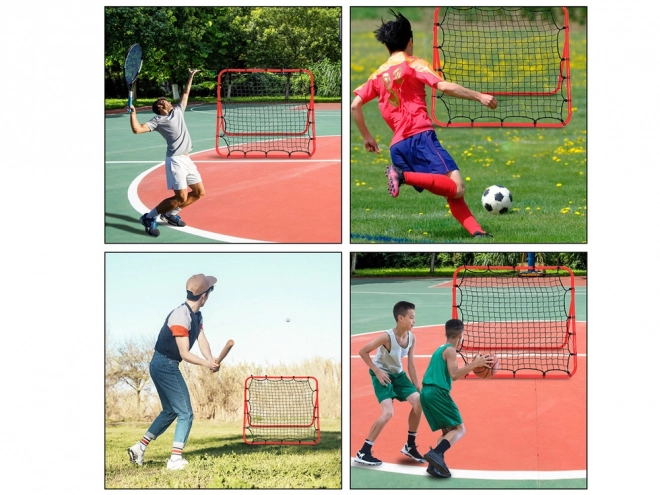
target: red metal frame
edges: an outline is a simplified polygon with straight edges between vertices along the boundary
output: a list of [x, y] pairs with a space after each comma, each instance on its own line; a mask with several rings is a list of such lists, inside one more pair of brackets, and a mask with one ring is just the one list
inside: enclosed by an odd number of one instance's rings
[[[243, 441], [248, 444], [257, 445], [316, 445], [320, 440], [319, 392], [318, 381], [315, 377], [309, 376], [251, 376], [247, 377], [244, 383], [244, 404], [243, 427]], [[271, 379], [274, 381], [295, 380], [312, 380], [314, 385], [313, 388], [315, 395], [312, 420], [309, 424], [295, 425], [288, 424], [284, 425], [278, 424], [265, 424], [253, 425], [250, 421], [248, 395], [248, 383], [255, 378], [260, 380]], [[312, 441], [248, 441], [246, 433], [248, 426], [255, 428], [302, 428], [311, 427], [316, 425], [316, 438]]]
[[[571, 296], [568, 315], [567, 326], [564, 343], [566, 345], [572, 344], [573, 363], [573, 367], [568, 374], [550, 374], [546, 373], [541, 376], [538, 372], [534, 373], [522, 371], [516, 372], [514, 378], [569, 378], [574, 375], [577, 369], [577, 348], [575, 306], [575, 280], [573, 271], [569, 267], [563, 266], [535, 266], [534, 271], [553, 271], [551, 272], [563, 271], [567, 272], [570, 277]], [[469, 270], [474, 272], [483, 271], [517, 271], [521, 272], [530, 270], [530, 266], [467, 266], [463, 265], [455, 270], [452, 280], [452, 318], [458, 319], [459, 315], [457, 307], [457, 299], [458, 275], [460, 271]], [[528, 346], [530, 347], [509, 347], [513, 350], [523, 349], [528, 350], [551, 350], [552, 348], [543, 348]], [[509, 378], [509, 375], [496, 375], [492, 378]], [[480, 350], [474, 347], [466, 350]]]
[[[228, 136], [253, 136], [257, 135], [268, 136], [290, 136], [303, 135], [307, 133], [311, 122], [311, 144], [312, 148], [309, 154], [293, 154], [288, 157], [293, 158], [309, 158], [316, 152], [315, 119], [314, 94], [314, 77], [312, 72], [306, 69], [224, 69], [218, 74], [217, 95], [216, 132], [216, 151], [219, 156], [228, 157], [228, 155], [222, 153], [219, 139], [221, 126]], [[308, 112], [308, 117], [305, 129], [301, 132], [293, 133], [276, 132], [268, 133], [251, 133], [247, 132], [237, 133], [227, 133], [222, 118], [221, 81], [223, 74], [228, 72], [233, 73], [300, 73], [305, 72], [310, 78], [310, 98]], [[250, 158], [269, 158], [268, 155], [250, 155]], [[269, 157], [272, 158], [282, 158], [281, 154]]]
[[[432, 87], [431, 115], [435, 124], [441, 127], [545, 127], [552, 128], [565, 127], [570, 121], [572, 117], [572, 105], [570, 81], [569, 34], [569, 15], [566, 7], [562, 7], [564, 13], [565, 37], [559, 76], [556, 88], [550, 92], [493, 92], [488, 94], [507, 96], [542, 96], [553, 95], [560, 91], [562, 83], [566, 80], [567, 100], [567, 117], [565, 121], [557, 123], [547, 122], [540, 123], [528, 122], [458, 122], [454, 123], [440, 122], [435, 115], [437, 89]], [[439, 15], [442, 7], [436, 7], [434, 14], [433, 45], [433, 61], [434, 67], [441, 67], [441, 61], [437, 48], [438, 44], [438, 30], [437, 30]]]

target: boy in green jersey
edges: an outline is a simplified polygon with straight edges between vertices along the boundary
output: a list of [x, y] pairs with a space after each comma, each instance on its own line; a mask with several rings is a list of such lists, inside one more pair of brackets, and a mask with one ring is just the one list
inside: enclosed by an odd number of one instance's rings
[[456, 319], [450, 319], [445, 325], [446, 343], [434, 352], [423, 378], [420, 399], [423, 412], [432, 431], [442, 430], [442, 435], [438, 440], [435, 448], [431, 449], [424, 457], [429, 463], [427, 472], [433, 476], [441, 478], [449, 478], [451, 474], [444, 460], [444, 453], [465, 434], [465, 427], [458, 408], [450, 395], [452, 382], [467, 375], [471, 371], [478, 367], [487, 366], [492, 366], [493, 357], [489, 355], [484, 356], [479, 353], [470, 364], [459, 368], [457, 364], [457, 351], [463, 340], [464, 328], [463, 321]]

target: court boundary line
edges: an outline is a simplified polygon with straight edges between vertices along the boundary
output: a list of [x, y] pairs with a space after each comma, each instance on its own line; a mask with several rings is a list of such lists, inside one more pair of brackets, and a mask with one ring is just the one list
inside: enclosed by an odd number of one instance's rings
[[[147, 206], [143, 204], [138, 195], [138, 189], [139, 185], [146, 176], [156, 169], [163, 165], [166, 162], [162, 161], [156, 165], [144, 171], [135, 178], [131, 183], [128, 189], [128, 200], [132, 207], [140, 214], [148, 213], [150, 210]], [[238, 243], [271, 243], [268, 241], [241, 238], [219, 234], [187, 226], [182, 227], [177, 227], [177, 230], [183, 232], [201, 237], [223, 242]], [[198, 152], [212, 151], [214, 149], [210, 149]], [[167, 225], [167, 223], [158, 221], [163, 225]]]
[[[586, 470], [552, 471], [497, 471], [469, 470], [451, 469], [452, 478], [463, 479], [470, 479], [516, 481], [536, 480], [541, 481], [550, 480], [587, 479]], [[365, 466], [353, 462], [354, 457], [351, 457], [351, 468], [368, 469], [389, 472], [400, 474], [420, 476], [428, 476], [425, 469], [415, 466], [410, 466], [383, 462], [381, 466]]]

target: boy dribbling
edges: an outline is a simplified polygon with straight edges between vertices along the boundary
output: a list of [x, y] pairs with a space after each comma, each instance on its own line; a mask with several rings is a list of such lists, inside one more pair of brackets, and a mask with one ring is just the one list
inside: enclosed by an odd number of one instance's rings
[[465, 376], [475, 368], [485, 366], [492, 367], [493, 357], [489, 355], [485, 356], [478, 354], [471, 363], [458, 369], [456, 350], [463, 341], [464, 329], [463, 321], [456, 319], [450, 319], [445, 325], [446, 343], [435, 351], [431, 359], [427, 370], [424, 375], [420, 395], [420, 401], [423, 412], [432, 431], [442, 430], [442, 435], [438, 440], [435, 448], [431, 449], [424, 457], [429, 463], [427, 472], [433, 476], [441, 478], [449, 478], [451, 474], [444, 460], [444, 453], [464, 435], [466, 430], [458, 408], [450, 395], [452, 382]]
[[[381, 465], [382, 461], [373, 456], [371, 449], [378, 436], [394, 414], [393, 399], [403, 402], [408, 401], [412, 407], [408, 420], [408, 438], [400, 452], [420, 463], [425, 463], [424, 459], [417, 450], [415, 440], [421, 417], [422, 411], [419, 399], [419, 383], [414, 360], [415, 338], [411, 330], [415, 323], [415, 304], [401, 300], [393, 307], [393, 313], [396, 323], [396, 327], [384, 332], [360, 349], [359, 354], [368, 366], [376, 396], [381, 408], [381, 416], [374, 422], [362, 447], [358, 452], [354, 460], [358, 463], [375, 466]], [[408, 355], [408, 376], [403, 370], [402, 359]], [[373, 361], [369, 354], [377, 348], [377, 353]]]

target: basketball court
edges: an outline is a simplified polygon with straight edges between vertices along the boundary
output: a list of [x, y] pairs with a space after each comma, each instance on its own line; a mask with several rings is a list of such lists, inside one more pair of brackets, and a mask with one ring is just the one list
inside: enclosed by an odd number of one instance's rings
[[[373, 468], [351, 462], [350, 487], [358, 488], [587, 488], [586, 424], [587, 394], [586, 277], [576, 277], [577, 369], [572, 377], [564, 379], [544, 379], [512, 378], [481, 380], [469, 377], [454, 382], [451, 393], [461, 412], [467, 433], [444, 455], [453, 477], [437, 480], [426, 473], [427, 463], [419, 464], [399, 452], [406, 441], [409, 404], [395, 401], [395, 414], [376, 441], [372, 452], [384, 463]], [[445, 343], [443, 322], [451, 318], [451, 281], [447, 279], [388, 280], [352, 280], [351, 297], [351, 459], [361, 447], [371, 425], [380, 416], [380, 407], [376, 401], [367, 367], [358, 354], [360, 348], [383, 331], [393, 327], [392, 308], [397, 301], [406, 300], [416, 304], [416, 325], [413, 331], [417, 340], [415, 362], [420, 383], [434, 350]], [[418, 450], [423, 454], [436, 444], [439, 433], [432, 433], [424, 416], [417, 435]], [[407, 371], [407, 357], [403, 367]]]
[[[141, 215], [172, 194], [166, 187], [164, 165], [165, 141], [157, 132], [135, 135], [131, 132], [128, 115], [123, 111], [107, 114], [105, 121], [105, 195], [106, 213], [105, 242], [110, 243], [341, 243], [341, 118], [340, 103], [315, 103], [316, 151], [310, 158], [222, 158], [215, 150], [216, 105], [188, 105], [185, 117], [194, 147], [191, 157], [199, 169], [206, 192], [205, 196], [182, 211], [181, 216], [187, 225], [181, 228], [160, 223], [161, 236], [155, 238], [147, 235], [139, 221]], [[138, 110], [138, 121], [142, 124], [153, 117], [151, 109]]]

